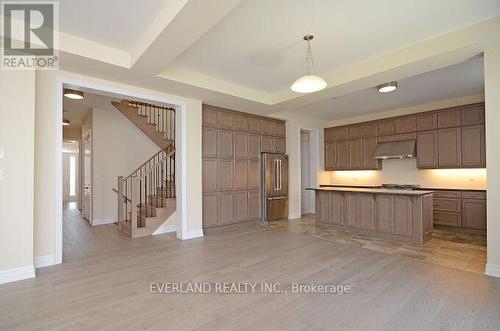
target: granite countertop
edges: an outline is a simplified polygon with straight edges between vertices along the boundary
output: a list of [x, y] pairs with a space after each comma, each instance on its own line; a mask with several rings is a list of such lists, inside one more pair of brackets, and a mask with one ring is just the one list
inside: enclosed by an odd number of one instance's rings
[[[482, 192], [486, 192], [486, 189], [468, 188], [462, 188], [464, 189], [456, 188], [438, 188], [422, 187], [414, 190], [435, 191], [467, 191]], [[371, 188], [376, 189], [383, 188], [379, 185], [327, 185], [320, 185], [320, 188], [334, 187], [335, 188]]]
[[417, 196], [421, 195], [432, 194], [434, 191], [426, 190], [407, 190], [389, 189], [377, 188], [355, 187], [322, 187], [318, 188], [306, 188], [306, 190], [323, 191], [351, 192], [368, 193], [381, 194], [404, 195], [408, 195]]

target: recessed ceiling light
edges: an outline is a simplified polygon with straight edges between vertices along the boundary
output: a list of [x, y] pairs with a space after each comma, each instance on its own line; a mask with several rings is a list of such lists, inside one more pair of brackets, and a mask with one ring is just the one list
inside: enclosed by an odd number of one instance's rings
[[302, 38], [307, 42], [305, 66], [306, 70], [306, 75], [299, 78], [292, 84], [291, 89], [292, 91], [300, 93], [309, 93], [316, 92], [322, 90], [326, 87], [327, 83], [320, 77], [311, 74], [313, 66], [313, 60], [311, 47], [310, 42], [314, 37], [311, 35], [306, 35]]
[[67, 119], [63, 119], [62, 125], [65, 126], [69, 126], [70, 125], [70, 121]]
[[380, 85], [377, 87], [379, 92], [384, 93], [395, 91], [398, 87], [398, 85], [396, 81], [392, 81], [392, 82], [385, 83]]
[[82, 91], [75, 90], [71, 89], [64, 89], [64, 96], [69, 98], [72, 99], [83, 99], [84, 95]]

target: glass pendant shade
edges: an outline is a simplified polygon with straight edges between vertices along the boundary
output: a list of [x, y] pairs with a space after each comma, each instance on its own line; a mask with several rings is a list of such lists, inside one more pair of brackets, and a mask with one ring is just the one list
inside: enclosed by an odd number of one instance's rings
[[325, 88], [327, 84], [323, 79], [317, 76], [313, 75], [306, 75], [299, 78], [292, 84], [291, 89], [292, 91], [300, 93], [310, 93], [319, 91]]

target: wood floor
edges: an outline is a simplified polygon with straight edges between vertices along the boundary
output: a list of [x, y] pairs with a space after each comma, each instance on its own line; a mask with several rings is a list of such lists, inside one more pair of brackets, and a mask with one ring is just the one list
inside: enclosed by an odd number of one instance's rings
[[[446, 330], [500, 330], [500, 280], [469, 272], [427, 264], [419, 261], [340, 243], [332, 242], [286, 230], [269, 228], [256, 223], [248, 223], [209, 230], [204, 238], [182, 241], [169, 234], [124, 241], [112, 239], [113, 245], [104, 245], [99, 254], [84, 254], [67, 259], [63, 264], [37, 270], [37, 278], [0, 286], [0, 330], [235, 330]], [[151, 282], [190, 282], [258, 282], [348, 284], [352, 287], [351, 292], [343, 295], [331, 294], [173, 294], [150, 294]], [[79, 245], [75, 245], [73, 254], [78, 254]]]

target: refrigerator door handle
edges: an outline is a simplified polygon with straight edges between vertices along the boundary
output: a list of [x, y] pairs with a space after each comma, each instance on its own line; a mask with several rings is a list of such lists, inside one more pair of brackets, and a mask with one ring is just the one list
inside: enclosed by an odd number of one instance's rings
[[279, 186], [278, 190], [281, 190], [282, 188], [282, 177], [281, 179], [282, 171], [282, 161], [281, 159], [277, 160], [279, 161]]
[[276, 158], [274, 161], [274, 172], [273, 177], [274, 183], [274, 190], [277, 191], [278, 189], [278, 179], [277, 177], [278, 161]]

